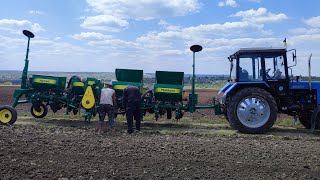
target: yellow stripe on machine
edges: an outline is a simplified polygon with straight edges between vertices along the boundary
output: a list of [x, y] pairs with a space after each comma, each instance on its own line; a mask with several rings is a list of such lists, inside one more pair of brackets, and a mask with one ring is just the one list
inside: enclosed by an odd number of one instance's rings
[[95, 84], [95, 81], [88, 81], [88, 85], [91, 85]]
[[113, 89], [118, 90], [124, 90], [125, 89], [127, 85], [114, 85]]
[[36, 78], [32, 81], [36, 83], [47, 84], [55, 84], [58, 82], [56, 80], [52, 79], [37, 78]]
[[181, 89], [173, 88], [157, 88], [156, 87], [155, 92], [166, 93], [172, 93], [177, 94], [181, 93]]
[[84, 85], [84, 83], [80, 82], [74, 82], [73, 81], [72, 86], [77, 87], [83, 87]]
[[95, 100], [92, 88], [90, 87], [92, 86], [88, 86], [84, 94], [81, 102], [82, 106], [86, 109], [89, 109], [93, 107], [95, 103]]

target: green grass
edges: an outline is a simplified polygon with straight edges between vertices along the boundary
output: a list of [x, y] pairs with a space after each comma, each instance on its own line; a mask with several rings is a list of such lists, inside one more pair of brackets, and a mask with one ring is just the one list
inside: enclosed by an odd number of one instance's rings
[[[175, 125], [179, 125], [184, 128], [207, 129], [228, 130], [232, 129], [226, 119], [222, 116], [218, 116], [215, 118], [209, 118], [193, 119], [188, 117], [184, 117], [178, 121], [173, 118], [173, 119], [160, 118], [156, 124], [167, 124], [170, 126]], [[44, 118], [41, 119], [33, 118], [30, 113], [26, 112], [18, 112], [19, 117], [26, 117], [24, 118], [18, 118], [18, 121], [41, 122], [52, 122], [53, 120], [58, 121], [75, 121], [84, 122], [84, 117], [77, 115], [70, 114], [66, 116], [63, 112], [57, 113], [53, 113], [49, 111], [48, 115]], [[274, 127], [283, 127], [287, 129], [276, 128], [272, 128], [271, 131], [278, 132], [295, 132], [308, 133], [312, 131], [306, 129], [298, 122], [294, 125], [293, 117], [284, 115], [279, 115], [276, 122], [275, 121]], [[153, 114], [147, 114], [144, 118], [143, 123], [147, 123], [152, 124], [156, 122]], [[125, 124], [126, 120], [126, 117], [122, 115], [118, 115], [118, 117], [114, 120], [118, 124]], [[98, 122], [98, 115], [91, 120], [91, 122]], [[289, 128], [293, 128], [292, 130]]]

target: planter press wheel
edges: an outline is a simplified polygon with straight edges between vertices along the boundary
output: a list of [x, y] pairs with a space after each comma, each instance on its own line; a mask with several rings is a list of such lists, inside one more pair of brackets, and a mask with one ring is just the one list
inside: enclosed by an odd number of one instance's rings
[[48, 112], [48, 110], [47, 106], [46, 106], [42, 103], [38, 103], [40, 104], [33, 104], [31, 107], [31, 113], [33, 117], [38, 118], [42, 118], [46, 116]]
[[167, 119], [171, 119], [172, 117], [172, 110], [171, 109], [167, 109], [166, 113], [167, 115]]
[[232, 97], [232, 101], [229, 102], [227, 112], [230, 125], [237, 130], [242, 133], [258, 134], [263, 133], [269, 130], [273, 125], [276, 120], [277, 116], [277, 105], [274, 99], [271, 94], [264, 90], [259, 88], [246, 88], [241, 90], [236, 94]]
[[6, 106], [1, 106], [0, 109], [0, 123], [3, 124], [11, 125], [15, 123], [17, 118], [17, 113], [15, 109], [13, 107], [5, 105]]

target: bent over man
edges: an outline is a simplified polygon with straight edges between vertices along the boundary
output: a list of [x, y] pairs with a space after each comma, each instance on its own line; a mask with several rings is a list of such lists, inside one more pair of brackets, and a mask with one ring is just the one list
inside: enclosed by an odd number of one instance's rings
[[123, 105], [126, 109], [126, 114], [128, 129], [128, 133], [130, 134], [134, 132], [133, 129], [133, 117], [136, 122], [136, 130], [139, 131], [140, 131], [141, 117], [140, 118], [141, 113], [140, 112], [141, 100], [141, 96], [139, 88], [135, 86], [131, 86], [129, 85], [124, 89], [123, 96]]
[[98, 106], [99, 120], [98, 130], [101, 134], [103, 132], [103, 128], [104, 120], [107, 113], [109, 120], [109, 125], [112, 132], [114, 132], [114, 116], [115, 106], [117, 105], [116, 102], [115, 90], [112, 89], [111, 83], [105, 83], [105, 89], [104, 87], [101, 91], [100, 100], [99, 108]]

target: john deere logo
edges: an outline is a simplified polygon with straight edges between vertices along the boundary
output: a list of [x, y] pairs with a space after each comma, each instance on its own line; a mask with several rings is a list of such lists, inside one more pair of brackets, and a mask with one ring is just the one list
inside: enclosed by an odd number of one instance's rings
[[37, 78], [36, 77], [33, 81], [36, 83], [47, 84], [56, 84], [57, 81], [52, 79]]
[[165, 93], [179, 93], [182, 91], [180, 89], [172, 88], [156, 88], [155, 92], [156, 90], [156, 92]]

